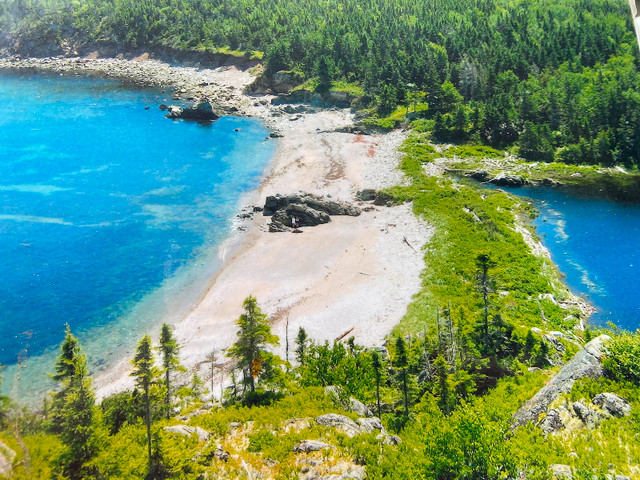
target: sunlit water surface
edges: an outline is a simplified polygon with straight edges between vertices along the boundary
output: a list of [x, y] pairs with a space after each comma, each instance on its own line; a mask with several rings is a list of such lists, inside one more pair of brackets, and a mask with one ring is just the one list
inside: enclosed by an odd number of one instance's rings
[[94, 79], [2, 74], [0, 78], [0, 290], [0, 363], [6, 366], [2, 389], [31, 404], [47, 385], [47, 379], [67, 322], [81, 339], [95, 374], [132, 347], [144, 333], [152, 331], [161, 320], [174, 320], [184, 314], [202, 292], [216, 267], [216, 247], [229, 235], [241, 195], [256, 187], [275, 148], [261, 122], [245, 118], [225, 117], [211, 124], [167, 120], [157, 106], [170, 100], [161, 91], [124, 89], [116, 82]]

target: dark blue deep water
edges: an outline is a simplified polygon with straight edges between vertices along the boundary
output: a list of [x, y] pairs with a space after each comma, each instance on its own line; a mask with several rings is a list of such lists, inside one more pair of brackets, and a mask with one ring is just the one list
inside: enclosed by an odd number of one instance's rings
[[553, 260], [566, 277], [566, 282], [572, 290], [592, 303], [598, 310], [590, 319], [590, 324], [601, 325], [611, 322], [623, 328], [634, 331], [640, 327], [640, 204], [619, 202], [592, 193], [565, 188], [520, 188], [508, 190], [515, 194], [533, 199], [541, 215], [534, 222], [539, 235], [551, 254]]
[[[53, 366], [38, 359], [51, 359], [63, 337], [65, 322], [81, 337], [94, 369], [109, 361], [117, 348], [131, 348], [143, 334], [165, 318], [169, 310], [178, 315], [199, 295], [215, 260], [216, 246], [229, 235], [233, 216], [243, 193], [256, 187], [273, 152], [273, 144], [264, 138], [268, 133], [258, 120], [228, 117], [207, 125], [165, 119], [157, 106], [169, 100], [159, 91], [122, 89], [118, 83], [104, 80], [4, 74], [0, 76], [0, 313], [0, 363], [9, 367], [4, 376], [4, 390], [21, 391], [13, 384], [18, 373], [38, 385]], [[10, 368], [19, 361], [28, 368]]]

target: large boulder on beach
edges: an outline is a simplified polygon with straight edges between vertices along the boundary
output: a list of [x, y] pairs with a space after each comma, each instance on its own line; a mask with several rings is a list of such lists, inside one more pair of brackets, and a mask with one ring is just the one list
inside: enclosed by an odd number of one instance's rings
[[183, 108], [173, 105], [168, 107], [168, 112], [165, 116], [172, 119], [182, 119], [200, 121], [212, 121], [218, 119], [219, 115], [215, 112], [211, 103], [209, 102], [200, 102], [190, 108]]

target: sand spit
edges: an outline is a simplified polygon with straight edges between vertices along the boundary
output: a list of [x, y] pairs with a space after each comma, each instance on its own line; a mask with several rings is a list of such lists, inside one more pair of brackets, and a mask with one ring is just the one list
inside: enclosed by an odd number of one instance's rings
[[[433, 229], [413, 216], [410, 204], [391, 207], [375, 207], [358, 217], [333, 217], [330, 224], [303, 228], [303, 234], [269, 233], [266, 226], [270, 219], [259, 214], [238, 224], [242, 232], [220, 249], [222, 266], [210, 283], [205, 293], [186, 317], [175, 320], [175, 332], [182, 347], [181, 360], [189, 369], [201, 364], [212, 350], [219, 353], [234, 342], [237, 329], [234, 322], [242, 312], [242, 302], [249, 295], [254, 295], [265, 312], [271, 317], [273, 330], [281, 339], [278, 353], [284, 357], [286, 324], [291, 345], [299, 327], [304, 327], [311, 338], [319, 341], [336, 339], [346, 332], [364, 346], [379, 345], [404, 314], [412, 296], [420, 289], [420, 275], [424, 267], [422, 248], [430, 238]], [[247, 195], [239, 207], [263, 205], [267, 195], [296, 193], [302, 191], [346, 201], [355, 202], [355, 192], [364, 188], [381, 188], [403, 183], [402, 173], [397, 169], [400, 157], [397, 150], [406, 136], [402, 132], [380, 135], [359, 135], [337, 131], [353, 124], [353, 114], [347, 110], [307, 110], [301, 113], [288, 113], [291, 109], [270, 105], [271, 96], [251, 97], [243, 92], [254, 79], [250, 72], [231, 67], [204, 69], [171, 66], [154, 60], [91, 59], [80, 58], [25, 59], [0, 59], [0, 69], [54, 72], [62, 74], [95, 75], [122, 80], [130, 84], [166, 88], [182, 99], [214, 101], [227, 111], [261, 118], [280, 135], [277, 152], [258, 190]], [[129, 355], [99, 374], [94, 381], [100, 397], [131, 387]]]

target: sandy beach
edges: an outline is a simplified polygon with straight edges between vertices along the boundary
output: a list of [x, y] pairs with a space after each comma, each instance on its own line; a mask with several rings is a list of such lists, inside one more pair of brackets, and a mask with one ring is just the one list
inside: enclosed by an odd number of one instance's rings
[[[173, 326], [181, 348], [181, 362], [190, 370], [202, 364], [213, 350], [221, 361], [227, 361], [222, 352], [234, 342], [237, 329], [235, 321], [242, 312], [242, 301], [249, 295], [255, 296], [264, 312], [269, 315], [274, 333], [280, 337], [279, 355], [285, 357], [287, 326], [290, 346], [301, 326], [314, 341], [335, 340], [346, 332], [364, 346], [382, 345], [386, 336], [402, 317], [413, 295], [419, 291], [421, 271], [425, 268], [422, 250], [433, 230], [413, 215], [410, 204], [391, 207], [377, 206], [357, 217], [333, 216], [330, 223], [313, 227], [303, 227], [301, 234], [267, 232], [270, 218], [258, 213], [253, 218], [237, 221], [239, 231], [219, 251], [222, 265], [188, 315], [177, 320]], [[378, 189], [403, 183], [402, 173], [397, 169], [400, 158], [398, 149], [406, 134], [398, 131], [384, 135], [361, 135], [336, 131], [353, 124], [353, 113], [344, 109], [314, 110], [289, 114], [285, 108], [271, 105], [269, 96], [253, 97], [244, 94], [245, 88], [255, 79], [250, 72], [227, 66], [216, 69], [201, 69], [194, 67], [174, 67], [153, 60], [79, 59], [0, 60], [0, 68], [26, 68], [70, 74], [89, 74], [118, 78], [131, 77], [136, 83], [171, 89], [181, 98], [216, 100], [241, 114], [262, 118], [268, 127], [279, 133], [277, 151], [258, 189], [244, 197], [239, 207], [262, 206], [268, 195], [306, 192], [354, 203], [356, 191], [366, 188]], [[94, 380], [98, 396], [102, 397], [131, 387], [130, 360], [127, 356], [100, 373]], [[208, 369], [204, 365], [200, 374], [209, 385]]]

